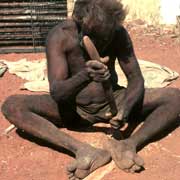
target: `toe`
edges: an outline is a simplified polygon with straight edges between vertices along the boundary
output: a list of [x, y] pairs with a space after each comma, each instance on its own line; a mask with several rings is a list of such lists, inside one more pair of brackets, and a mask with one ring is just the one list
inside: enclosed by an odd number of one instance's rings
[[68, 174], [70, 174], [74, 172], [75, 172], [75, 171], [77, 168], [77, 163], [78, 162], [74, 161], [72, 163], [67, 166], [67, 170]]
[[73, 177], [71, 178], [68, 179], [70, 180], [79, 180], [79, 178]]
[[133, 168], [133, 167], [129, 170], [129, 174], [130, 173], [134, 174], [135, 172]]
[[74, 175], [78, 178], [82, 179], [88, 175], [90, 170], [90, 160], [91, 159], [87, 158], [82, 159], [84, 160], [78, 161], [76, 171], [75, 170]]
[[131, 173], [134, 173], [140, 170], [142, 167], [139, 166], [135, 164], [130, 170]]
[[81, 179], [82, 179], [89, 175], [89, 170], [87, 170], [77, 169], [75, 173], [75, 177]]
[[75, 180], [75, 177], [71, 177], [71, 179], [69, 176], [69, 180]]
[[118, 163], [118, 166], [119, 168], [124, 170], [125, 169], [130, 169], [134, 164], [133, 160], [131, 159], [123, 159], [119, 162], [121, 163]]
[[144, 165], [144, 161], [140, 156], [136, 155], [134, 159], [135, 162], [138, 166], [143, 167]]
[[124, 169], [122, 170], [126, 172], [126, 173], [130, 173], [130, 169]]
[[130, 169], [134, 164], [133, 157], [134, 159], [134, 153], [130, 151], [126, 151], [123, 156], [123, 159], [120, 161], [121, 169]]
[[68, 173], [68, 178], [71, 179], [75, 176], [74, 175], [73, 173]]

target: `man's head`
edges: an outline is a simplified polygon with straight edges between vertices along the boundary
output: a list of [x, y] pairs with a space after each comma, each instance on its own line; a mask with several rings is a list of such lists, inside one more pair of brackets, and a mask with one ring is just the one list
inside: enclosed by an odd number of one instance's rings
[[106, 43], [111, 39], [114, 30], [117, 25], [118, 24], [122, 23], [125, 18], [126, 14], [126, 12], [123, 8], [123, 6], [120, 1], [114, 0], [76, 0], [76, 1], [73, 13], [73, 18], [81, 28], [83, 35], [88, 35], [94, 42], [96, 46], [102, 46], [100, 45]]

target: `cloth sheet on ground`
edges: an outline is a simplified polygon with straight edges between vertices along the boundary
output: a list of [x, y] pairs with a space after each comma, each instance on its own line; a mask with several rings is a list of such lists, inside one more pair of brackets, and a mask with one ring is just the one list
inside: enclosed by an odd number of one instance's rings
[[[22, 89], [26, 89], [30, 91], [49, 92], [49, 86], [47, 76], [47, 70], [46, 59], [44, 59], [33, 61], [28, 61], [24, 58], [15, 62], [11, 62], [6, 60], [0, 60], [0, 71], [1, 69], [3, 73], [8, 69], [9, 73], [14, 74], [21, 78], [26, 80], [28, 82], [26, 82], [19, 88]], [[164, 66], [147, 61], [143, 60], [138, 60], [139, 64], [145, 80], [145, 87], [148, 88], [155, 88], [159, 87], [160, 88], [165, 87], [172, 83], [172, 81], [178, 78], [179, 77], [178, 73]], [[119, 79], [118, 82], [121, 86], [127, 86], [127, 80], [124, 74], [120, 68], [118, 64], [118, 62], [116, 62], [116, 68]]]

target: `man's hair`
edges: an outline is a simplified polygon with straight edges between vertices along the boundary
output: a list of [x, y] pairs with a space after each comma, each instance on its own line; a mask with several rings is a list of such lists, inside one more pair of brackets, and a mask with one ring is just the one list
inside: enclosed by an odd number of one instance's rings
[[121, 2], [121, 0], [76, 0], [73, 13], [73, 18], [76, 22], [82, 26], [85, 25], [89, 27], [90, 30], [93, 26], [93, 28], [95, 27], [96, 29], [102, 27], [100, 28], [111, 26], [114, 24], [119, 24], [123, 22], [126, 16], [126, 11], [123, 6]]

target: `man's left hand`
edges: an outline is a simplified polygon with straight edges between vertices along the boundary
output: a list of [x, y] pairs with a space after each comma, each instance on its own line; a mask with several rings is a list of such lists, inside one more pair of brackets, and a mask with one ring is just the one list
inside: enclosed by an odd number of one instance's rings
[[111, 118], [110, 115], [110, 113], [107, 113], [107, 117], [108, 115], [110, 118], [110, 122], [111, 126], [115, 129], [118, 129], [124, 126], [125, 123], [127, 122], [129, 113], [128, 112], [123, 109], [125, 108], [121, 108], [118, 112], [116, 116], [112, 117]]

